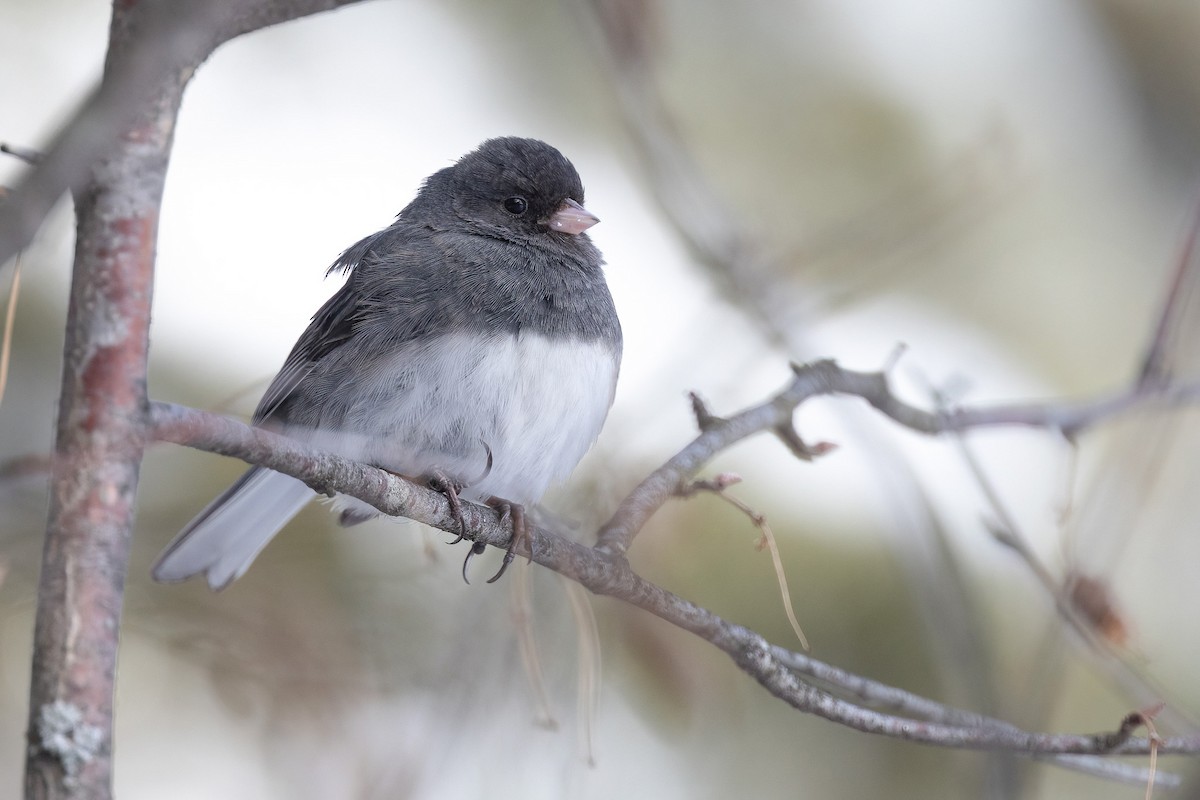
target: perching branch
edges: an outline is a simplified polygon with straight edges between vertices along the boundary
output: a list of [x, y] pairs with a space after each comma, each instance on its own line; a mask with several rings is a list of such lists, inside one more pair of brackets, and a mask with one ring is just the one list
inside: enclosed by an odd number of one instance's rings
[[[829, 360], [795, 368], [795, 377], [784, 390], [766, 402], [726, 419], [707, 414], [704, 432], [641, 483], [621, 505], [617, 515], [602, 530], [597, 546], [591, 549], [544, 529], [534, 529], [531, 538], [532, 560], [575, 581], [594, 592], [631, 603], [714, 644], [776, 697], [801, 710], [859, 730], [938, 746], [1009, 751], [1039, 757], [1147, 754], [1154, 745], [1159, 753], [1200, 753], [1200, 737], [1174, 737], [1157, 742], [1115, 733], [1084, 735], [1026, 732], [1001, 721], [962, 711], [866, 679], [770, 644], [758, 635], [639, 577], [623, 556], [647, 518], [716, 453], [752, 434], [790, 425], [795, 407], [813, 396], [839, 394], [860, 396], [893, 419], [920, 432], [933, 433], [1014, 424], [1078, 430], [1134, 406], [1144, 404], [1176, 404], [1194, 400], [1195, 391], [1141, 389], [1127, 395], [1067, 406], [1056, 404], [1004, 406], [933, 413], [908, 405], [891, 394], [885, 374], [848, 371]], [[157, 402], [151, 407], [155, 438], [234, 456], [298, 477], [319, 492], [341, 492], [358, 497], [386, 514], [405, 516], [454, 534], [459, 531], [444, 496], [379, 470], [310, 449], [291, 440], [208, 413]], [[470, 504], [464, 506], [469, 539], [499, 547], [506, 545], [510, 532], [492, 509]], [[1144, 772], [1072, 757], [1063, 759], [1062, 766], [1131, 780], [1144, 779]], [[885, 706], [891, 713], [874, 710], [861, 703]]]

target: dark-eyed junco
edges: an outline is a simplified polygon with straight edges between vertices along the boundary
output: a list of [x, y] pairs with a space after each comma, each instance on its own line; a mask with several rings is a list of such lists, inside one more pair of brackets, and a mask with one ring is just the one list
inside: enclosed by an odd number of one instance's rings
[[[324, 449], [435, 485], [450, 496], [500, 504], [513, 515], [514, 547], [524, 528], [522, 504], [536, 503], [549, 486], [566, 478], [597, 437], [613, 399], [622, 351], [621, 327], [602, 271], [602, 256], [584, 232], [599, 220], [583, 207], [583, 187], [574, 166], [553, 147], [533, 139], [497, 137], [428, 178], [416, 196], [391, 225], [351, 246], [329, 270], [350, 272], [345, 283], [314, 317], [262, 398], [252, 422]], [[177, 581], [203, 573], [215, 590], [241, 576], [270, 540], [315, 494], [303, 483], [280, 473], [255, 466], [192, 520], [165, 550], [152, 570], [156, 581]], [[340, 514], [349, 525], [376, 515], [374, 508], [346, 497]]]

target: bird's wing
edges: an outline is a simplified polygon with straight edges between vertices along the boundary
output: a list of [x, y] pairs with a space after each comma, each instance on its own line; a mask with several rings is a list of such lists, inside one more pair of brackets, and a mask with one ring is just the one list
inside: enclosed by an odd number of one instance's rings
[[322, 358], [349, 340], [354, 334], [359, 293], [352, 276], [315, 314], [308, 327], [297, 341], [280, 371], [273, 380], [264, 394], [253, 416], [253, 424], [259, 424], [270, 418], [303, 380], [308, 376]]
[[[361, 240], [346, 250], [330, 268], [329, 272], [344, 271], [350, 273], [345, 283], [316, 313], [261, 399], [252, 420], [257, 425], [269, 420], [323, 359], [369, 327], [363, 323], [394, 305], [395, 298], [380, 290], [388, 286], [401, 298], [416, 291], [436, 264], [428, 258], [429, 243], [422, 229], [395, 224]], [[401, 320], [398, 325], [393, 312], [389, 329], [401, 340], [411, 334]]]

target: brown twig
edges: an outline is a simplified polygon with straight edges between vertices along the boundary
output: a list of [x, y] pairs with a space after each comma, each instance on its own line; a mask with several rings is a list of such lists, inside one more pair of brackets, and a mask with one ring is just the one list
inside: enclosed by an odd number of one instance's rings
[[32, 453], [8, 459], [0, 463], [0, 482], [23, 479], [30, 476], [45, 476], [50, 472], [53, 462], [52, 455], [45, 453]]
[[531, 576], [529, 568], [523, 568], [515, 571], [510, 582], [510, 616], [515, 628], [518, 650], [533, 697], [536, 710], [535, 717], [536, 724], [548, 730], [557, 730], [558, 723], [554, 715], [547, 691], [545, 673], [542, 665], [533, 622]]
[[759, 551], [767, 549], [771, 558], [785, 614], [803, 650], [808, 651], [810, 646], [796, 616], [778, 544], [765, 515], [753, 509], [749, 505], [728, 493], [727, 489], [741, 482], [740, 476], [730, 473], [721, 473], [711, 479], [693, 481], [681, 487], [678, 494], [682, 497], [689, 497], [701, 491], [711, 493], [744, 514], [760, 532], [760, 539], [756, 547]]
[[8, 300], [6, 306], [2, 338], [0, 338], [0, 403], [2, 403], [7, 385], [16, 309], [20, 291], [20, 282], [21, 264], [19, 254], [15, 261]]

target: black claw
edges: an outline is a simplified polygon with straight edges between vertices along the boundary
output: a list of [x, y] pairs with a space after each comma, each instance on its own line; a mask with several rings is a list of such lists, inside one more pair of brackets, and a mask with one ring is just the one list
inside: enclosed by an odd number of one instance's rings
[[473, 542], [471, 547], [463, 562], [462, 571], [462, 576], [465, 583], [469, 585], [469, 580], [467, 576], [467, 572], [468, 566], [472, 558], [476, 555], [482, 554], [486, 550], [486, 545], [481, 542]]
[[513, 548], [511, 545], [506, 551], [500, 568], [486, 583], [490, 584], [495, 582], [501, 578], [516, 556]]

